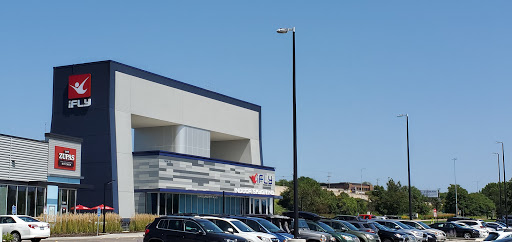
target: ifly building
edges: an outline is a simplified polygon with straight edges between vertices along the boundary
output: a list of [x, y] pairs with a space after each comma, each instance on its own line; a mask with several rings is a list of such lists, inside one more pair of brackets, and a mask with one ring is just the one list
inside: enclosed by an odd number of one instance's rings
[[261, 147], [261, 107], [256, 105], [113, 61], [98, 62], [64, 66], [54, 68], [51, 134], [75, 138], [81, 145], [80, 187], [77, 188], [76, 202], [88, 206], [103, 204], [103, 200], [125, 219], [137, 213], [170, 214], [190, 213], [205, 214], [246, 214], [271, 213], [273, 209], [275, 174], [274, 168], [263, 165]]

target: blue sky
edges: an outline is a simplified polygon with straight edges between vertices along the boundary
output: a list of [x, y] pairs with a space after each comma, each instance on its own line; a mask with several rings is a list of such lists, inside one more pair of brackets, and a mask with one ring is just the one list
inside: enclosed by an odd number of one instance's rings
[[[263, 154], [265, 165], [276, 167], [276, 178], [292, 178], [291, 34], [281, 35], [274, 31], [280, 27], [296, 27], [299, 175], [309, 176], [325, 182], [330, 174], [332, 182], [345, 181], [360, 182], [363, 167], [363, 181], [382, 184], [389, 178], [407, 183], [405, 120], [395, 116], [407, 112], [410, 116], [410, 146], [412, 185], [422, 189], [446, 189], [454, 180], [452, 158], [457, 157], [457, 183], [472, 192], [497, 179], [497, 160], [491, 153], [501, 151], [495, 140], [505, 141], [505, 152], [512, 151], [510, 97], [512, 70], [511, 1], [82, 1], [16, 1], [2, 4], [0, 8], [0, 60], [1, 106], [0, 133], [42, 139], [46, 126], [50, 127], [53, 67], [64, 65], [111, 59], [262, 106]], [[507, 168], [510, 179], [512, 163]]]

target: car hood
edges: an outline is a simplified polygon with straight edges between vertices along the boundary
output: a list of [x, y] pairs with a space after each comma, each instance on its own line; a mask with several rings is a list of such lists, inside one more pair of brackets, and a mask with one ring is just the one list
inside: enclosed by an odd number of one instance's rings
[[440, 233], [444, 234], [445, 233], [441, 230], [430, 228], [432, 229], [425, 229], [424, 231], [431, 233], [434, 233], [432, 234], [436, 235], [436, 233]]

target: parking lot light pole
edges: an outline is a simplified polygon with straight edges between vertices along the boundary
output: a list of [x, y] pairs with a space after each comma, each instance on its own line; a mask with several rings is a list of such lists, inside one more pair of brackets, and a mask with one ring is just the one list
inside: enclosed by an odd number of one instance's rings
[[458, 209], [457, 192], [457, 186], [456, 177], [456, 173], [455, 169], [456, 171], [455, 161], [458, 159], [456, 158], [451, 159], [454, 161], [454, 171], [455, 187], [455, 207], [456, 205], [455, 215], [457, 218], [458, 214]]
[[504, 189], [504, 212], [506, 224], [507, 228], [509, 226], [508, 219], [508, 213], [509, 213], [507, 201], [507, 188], [505, 172], [505, 168], [504, 151], [504, 143], [499, 141], [495, 142], [498, 143], [500, 143], [502, 147], [502, 155], [503, 169], [504, 179], [503, 177], [504, 183], [503, 185]]
[[104, 183], [104, 195], [102, 212], [103, 214], [103, 234], [107, 233], [106, 232], [106, 228], [105, 224], [106, 220], [105, 208], [106, 204], [105, 206], [106, 198], [106, 187], [108, 184], [112, 184], [115, 180], [111, 180], [111, 181]]
[[411, 190], [410, 171], [410, 166], [409, 147], [409, 137], [408, 118], [408, 114], [401, 114], [396, 117], [406, 117], [406, 121], [407, 139], [407, 153], [408, 171], [408, 178], [409, 202], [409, 219], [412, 220], [412, 199]]
[[492, 154], [496, 154], [497, 155], [498, 171], [498, 178], [499, 196], [499, 207], [498, 216], [501, 216], [503, 211], [502, 208], [502, 194], [500, 172], [501, 174], [500, 165], [500, 154], [495, 152]]
[[293, 34], [293, 46], [292, 44], [293, 52], [293, 163], [294, 173], [293, 171], [294, 197], [294, 238], [298, 240], [299, 232], [298, 234], [299, 229], [298, 224], [298, 190], [297, 167], [297, 149], [296, 114], [296, 79], [295, 56], [295, 27], [291, 28], [279, 28], [276, 33], [283, 33], [281, 34], [287, 33], [292, 30]]

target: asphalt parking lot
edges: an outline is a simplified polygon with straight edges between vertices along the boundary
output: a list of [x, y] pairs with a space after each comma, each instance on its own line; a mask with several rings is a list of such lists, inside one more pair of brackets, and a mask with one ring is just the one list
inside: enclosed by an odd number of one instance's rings
[[[59, 237], [49, 238], [42, 241], [48, 242], [73, 241], [77, 240], [81, 242], [97, 242], [95, 241], [104, 242], [117, 242], [121, 241], [134, 242], [143, 242], [143, 233], [124, 233], [122, 234], [113, 234], [96, 236], [78, 237]], [[476, 242], [483, 241], [484, 238], [474, 239], [452, 238], [446, 240], [449, 242]]]
[[96, 236], [71, 237], [52, 237], [41, 241], [48, 242], [72, 241], [89, 242], [99, 241], [104, 242], [117, 242], [121, 241], [134, 242], [142, 242], [144, 233], [123, 233], [119, 234], [112, 234]]

